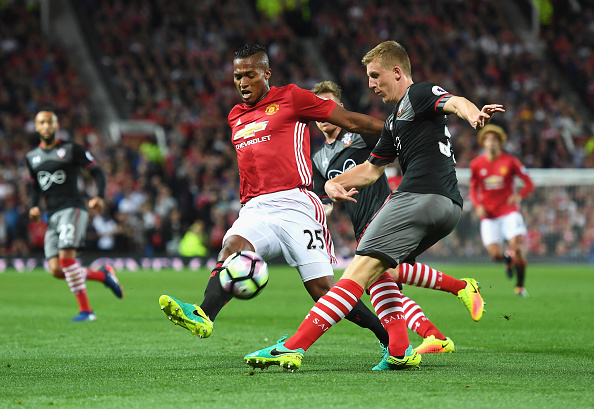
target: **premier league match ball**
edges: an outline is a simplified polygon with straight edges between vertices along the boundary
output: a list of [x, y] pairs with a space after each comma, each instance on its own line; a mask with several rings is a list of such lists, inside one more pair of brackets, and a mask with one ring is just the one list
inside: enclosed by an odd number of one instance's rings
[[255, 252], [247, 251], [241, 251], [233, 254], [226, 259], [219, 274], [221, 284], [224, 290], [230, 293], [235, 297], [241, 299], [250, 299], [255, 297], [263, 290], [267, 283], [269, 276], [266, 262]]

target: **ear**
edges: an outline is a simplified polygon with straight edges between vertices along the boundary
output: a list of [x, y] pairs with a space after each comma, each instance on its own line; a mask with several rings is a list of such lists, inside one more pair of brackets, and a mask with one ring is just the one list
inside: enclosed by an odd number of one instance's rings
[[393, 69], [394, 77], [397, 81], [400, 80], [403, 75], [402, 69], [398, 66], [394, 66]]
[[270, 68], [269, 68], [265, 70], [264, 75], [264, 79], [267, 80], [271, 77], [272, 72]]

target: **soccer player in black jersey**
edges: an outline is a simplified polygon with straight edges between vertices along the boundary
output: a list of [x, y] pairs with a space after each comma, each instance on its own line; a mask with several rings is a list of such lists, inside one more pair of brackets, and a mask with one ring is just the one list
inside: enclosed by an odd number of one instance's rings
[[[316, 122], [317, 127], [323, 132], [326, 141], [312, 156], [314, 183], [313, 190], [321, 199], [327, 215], [333, 211], [333, 203], [324, 190], [324, 186], [326, 181], [365, 161], [377, 142], [378, 138], [347, 132], [339, 127], [326, 122]], [[357, 202], [346, 202], [342, 203], [352, 222], [356, 239], [360, 238], [368, 224], [390, 194], [391, 190], [386, 176], [384, 173], [375, 183], [361, 189], [357, 197]], [[423, 338], [423, 343], [414, 349], [419, 353], [435, 353], [454, 352], [455, 348], [453, 341], [441, 333], [433, 323], [426, 317], [421, 308], [415, 301], [403, 295], [403, 306], [407, 327]], [[435, 281], [441, 283], [437, 289], [453, 292], [445, 283], [454, 288], [465, 287], [466, 282], [455, 279], [420, 263], [415, 263], [414, 267], [406, 264], [407, 268], [428, 276], [441, 275], [440, 279]], [[324, 81], [314, 85], [312, 92], [321, 97], [331, 99], [342, 106], [341, 99], [342, 92], [338, 84], [331, 81]], [[418, 279], [414, 276], [410, 281], [412, 285], [424, 286], [436, 289], [435, 286], [430, 286], [431, 279]], [[387, 270], [399, 284], [399, 268]]]
[[89, 199], [88, 207], [100, 211], [105, 207], [103, 199], [106, 182], [105, 175], [91, 154], [80, 145], [56, 139], [55, 133], [59, 128], [58, 118], [54, 112], [44, 110], [37, 114], [35, 120], [36, 130], [39, 134], [40, 145], [26, 154], [26, 163], [31, 178], [30, 191], [31, 208], [29, 212], [30, 219], [34, 221], [41, 219], [40, 200], [43, 195], [48, 216], [48, 222], [44, 242], [44, 252], [51, 272], [54, 277], [66, 280], [71, 290], [75, 294], [79, 307], [79, 313], [71, 321], [94, 321], [96, 318], [89, 304], [86, 289], [86, 280], [102, 281], [119, 299], [123, 297], [122, 289], [111, 266], [105, 266], [97, 271], [81, 266], [76, 259], [77, 251], [83, 247], [88, 219], [88, 214], [83, 197], [77, 186], [80, 169], [86, 169], [94, 178], [98, 193], [96, 197]]
[[[402, 304], [402, 296], [394, 280], [386, 271], [403, 263], [414, 264], [416, 257], [452, 231], [458, 222], [461, 214], [462, 199], [458, 189], [453, 155], [447, 123], [447, 114], [454, 113], [468, 122], [475, 130], [484, 127], [495, 112], [504, 112], [502, 105], [494, 104], [486, 105], [480, 110], [466, 98], [452, 95], [437, 85], [429, 83], [413, 83], [409, 57], [405, 49], [395, 41], [387, 41], [380, 44], [366, 54], [362, 61], [367, 70], [369, 87], [385, 102], [395, 104], [395, 109], [386, 121], [380, 139], [367, 160], [326, 182], [325, 189], [331, 199], [337, 202], [346, 201], [356, 202], [357, 189], [374, 184], [389, 164], [398, 158], [403, 172], [403, 178], [398, 190], [392, 193], [367, 227], [357, 247], [356, 255], [334, 287], [316, 303], [293, 336], [275, 345], [247, 355], [245, 359], [248, 364], [254, 361], [263, 362], [267, 365], [290, 365], [294, 369], [299, 368], [306, 350], [332, 326], [345, 316], [368, 288], [375, 309], [390, 337], [389, 347], [375, 370], [416, 369], [422, 358], [409, 344]], [[483, 312], [483, 302], [475, 280], [466, 278], [467, 284], [459, 295], [475, 320], [479, 320]]]

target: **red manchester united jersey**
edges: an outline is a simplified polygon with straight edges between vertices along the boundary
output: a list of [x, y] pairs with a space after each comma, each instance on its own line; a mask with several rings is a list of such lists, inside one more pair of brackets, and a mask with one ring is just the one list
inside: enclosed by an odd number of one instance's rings
[[505, 215], [518, 210], [518, 205], [506, 203], [508, 199], [514, 192], [514, 177], [517, 176], [524, 181], [524, 186], [519, 193], [523, 199], [530, 194], [534, 188], [533, 183], [520, 161], [512, 155], [503, 152], [493, 161], [489, 161], [486, 154], [481, 155], [473, 160], [470, 165], [471, 171], [470, 196], [475, 206], [482, 204], [485, 208], [487, 212], [487, 218], [493, 218]]
[[325, 121], [330, 115], [337, 104], [331, 100], [323, 99], [310, 92], [291, 84], [280, 88], [272, 87], [266, 97], [255, 105], [237, 104], [231, 111], [228, 117], [229, 124], [232, 130], [232, 142], [237, 152], [240, 181], [240, 190], [241, 202], [245, 203], [252, 198], [260, 195], [298, 187], [311, 188], [312, 182], [312, 166], [310, 156], [310, 144], [309, 121]]

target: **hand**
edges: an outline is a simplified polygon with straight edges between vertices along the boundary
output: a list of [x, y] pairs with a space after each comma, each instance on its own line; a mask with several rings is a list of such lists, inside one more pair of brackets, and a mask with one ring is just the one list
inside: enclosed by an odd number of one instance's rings
[[476, 207], [476, 212], [478, 217], [482, 219], [483, 218], [487, 216], [487, 212], [484, 206], [482, 205], [480, 205]]
[[495, 112], [505, 112], [503, 105], [497, 104], [490, 104], [484, 106], [475, 118], [469, 118], [469, 122], [474, 129], [479, 130], [489, 123], [492, 117]]
[[509, 195], [507, 202], [508, 204], [513, 205], [518, 204], [521, 202], [522, 198], [519, 194], [514, 194], [510, 196]]
[[339, 203], [343, 201], [350, 201], [355, 203], [357, 202], [352, 196], [359, 192], [354, 188], [350, 189], [348, 192], [339, 184], [331, 180], [328, 180], [325, 185], [325, 191], [333, 201]]
[[91, 199], [90, 198], [88, 205], [90, 209], [95, 210], [99, 212], [102, 212], [104, 208], [104, 200], [100, 197], [95, 197]]
[[41, 218], [41, 213], [39, 207], [35, 206], [36, 207], [31, 208], [29, 212], [29, 219], [34, 222], [39, 221]]

